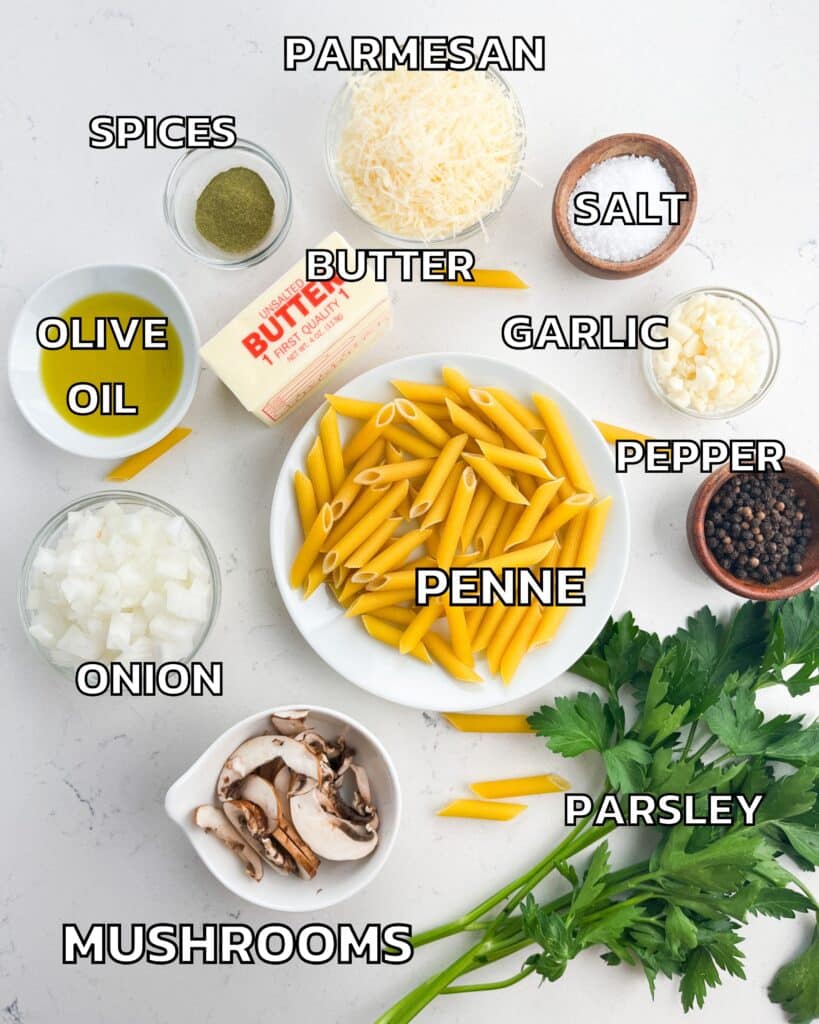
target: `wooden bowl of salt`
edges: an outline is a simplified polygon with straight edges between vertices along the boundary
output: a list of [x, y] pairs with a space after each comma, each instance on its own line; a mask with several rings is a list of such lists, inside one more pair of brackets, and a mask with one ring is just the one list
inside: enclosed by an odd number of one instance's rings
[[[696, 211], [697, 201], [696, 181], [690, 166], [678, 150], [662, 139], [646, 134], [626, 133], [611, 136], [598, 140], [579, 153], [567, 166], [557, 184], [552, 202], [552, 225], [557, 243], [570, 262], [588, 274], [602, 278], [630, 278], [657, 268], [682, 244], [692, 225]], [[579, 180], [593, 167], [613, 158], [623, 156], [650, 157], [659, 161], [672, 181], [675, 191], [688, 193], [688, 198], [679, 204], [679, 220], [657, 246], [638, 258], [625, 261], [618, 261], [602, 259], [583, 248], [573, 233], [569, 211], [569, 202]]]

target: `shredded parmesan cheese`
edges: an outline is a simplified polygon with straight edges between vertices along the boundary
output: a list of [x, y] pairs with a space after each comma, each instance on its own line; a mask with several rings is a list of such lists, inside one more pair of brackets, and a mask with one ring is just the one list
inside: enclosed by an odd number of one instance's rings
[[401, 70], [354, 75], [347, 88], [347, 114], [333, 159], [338, 184], [354, 210], [378, 229], [401, 238], [427, 242], [449, 239], [477, 225], [483, 225], [483, 219], [499, 209], [520, 173], [523, 154], [524, 127], [517, 103], [497, 76], [478, 71], [416, 72]]

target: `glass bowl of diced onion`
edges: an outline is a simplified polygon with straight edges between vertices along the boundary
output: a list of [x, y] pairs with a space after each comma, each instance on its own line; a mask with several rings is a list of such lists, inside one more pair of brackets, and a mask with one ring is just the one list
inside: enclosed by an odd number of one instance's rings
[[[205, 641], [217, 617], [221, 596], [221, 578], [216, 555], [206, 536], [194, 522], [170, 504], [140, 492], [122, 490], [93, 493], [75, 501], [56, 512], [34, 536], [21, 567], [18, 583], [18, 606], [24, 629], [31, 644], [46, 660], [66, 676], [73, 678], [78, 665], [85, 661], [148, 661], [189, 663]], [[147, 644], [138, 644], [139, 637], [128, 637], [134, 653], [131, 657], [111, 657], [111, 651], [96, 657], [91, 653], [61, 649], [57, 635], [50, 639], [36, 625], [43, 622], [42, 610], [48, 598], [41, 587], [38, 599], [33, 598], [32, 583], [60, 557], [59, 548], [61, 538], [67, 535], [72, 523], [90, 521], [82, 514], [89, 513], [104, 523], [112, 505], [128, 513], [148, 510], [161, 515], [153, 521], [168, 530], [162, 541], [166, 559], [187, 561], [188, 578], [180, 575], [185, 566], [167, 568], [162, 575], [156, 563], [151, 585], [180, 580], [200, 580], [201, 611], [191, 617], [187, 635], [170, 645], [164, 657], [161, 643], [155, 643], [156, 652], [147, 652]], [[102, 567], [107, 553], [99, 549], [95, 551], [76, 552], [76, 576], [80, 583]], [[69, 611], [59, 610], [60, 622], [67, 618], [66, 629], [75, 623], [74, 611], [69, 600]], [[157, 614], [146, 608], [144, 638], [148, 636]], [[114, 612], [114, 606], [106, 607], [103, 600], [99, 614], [103, 617]], [[135, 516], [131, 528], [139, 531], [141, 519]], [[87, 538], [92, 545], [98, 542], [99, 535]]]
[[[780, 356], [779, 336], [771, 317], [761, 305], [748, 295], [733, 289], [721, 287], [704, 287], [690, 290], [673, 298], [661, 312], [669, 319], [669, 342], [684, 347], [687, 337], [675, 337], [675, 314], [691, 302], [695, 308], [700, 299], [730, 300], [736, 307], [727, 306], [733, 319], [724, 324], [715, 321], [707, 326], [713, 333], [715, 350], [724, 352], [723, 362], [715, 371], [712, 362], [701, 370], [697, 368], [697, 353], [692, 352], [688, 378], [683, 379], [677, 374], [663, 373], [663, 362], [668, 349], [644, 349], [642, 366], [647, 382], [656, 396], [672, 409], [694, 418], [710, 420], [728, 420], [746, 412], [756, 405], [770, 389], [777, 373]], [[743, 382], [744, 360], [741, 353], [731, 351], [720, 332], [734, 330], [752, 334], [752, 346], [758, 356], [758, 365], [752, 376], [752, 383]], [[718, 407], [708, 409], [708, 387], [712, 396], [725, 389], [725, 394], [717, 398]], [[737, 404], [731, 404], [731, 394], [735, 393], [738, 374], [743, 391]], [[676, 391], [671, 388], [670, 376], [677, 376]]]
[[[344, 187], [338, 164], [339, 147], [351, 112], [351, 102], [355, 80], [388, 72], [366, 72], [353, 75], [336, 96], [329, 110], [325, 138], [325, 164], [330, 181], [336, 193], [355, 217], [385, 239], [406, 245], [420, 246], [445, 243], [455, 243], [481, 233], [488, 238], [486, 228], [502, 211], [515, 189], [520, 178], [525, 160], [527, 139], [525, 121], [521, 105], [512, 88], [496, 70], [489, 69], [482, 72], [452, 72], [461, 75], [469, 73], [482, 74], [497, 84], [509, 103], [516, 128], [518, 150], [516, 163], [502, 194], [489, 211], [457, 230], [442, 233], [437, 237], [417, 237], [417, 232], [399, 233], [375, 222], [359, 209]], [[428, 74], [440, 74], [444, 72], [428, 72]], [[412, 71], [413, 76], [423, 73]]]

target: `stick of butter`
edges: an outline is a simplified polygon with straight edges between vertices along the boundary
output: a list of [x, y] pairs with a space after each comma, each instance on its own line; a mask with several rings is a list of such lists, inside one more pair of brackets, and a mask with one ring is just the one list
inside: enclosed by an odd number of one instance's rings
[[[350, 357], [371, 343], [391, 325], [391, 305], [386, 285], [376, 282], [370, 272], [359, 282], [346, 282], [336, 276], [327, 281], [311, 282], [305, 279], [305, 260], [301, 260], [230, 322], [201, 349], [201, 357], [247, 409], [268, 425], [278, 422]], [[331, 234], [317, 248], [333, 250], [350, 247], [338, 233]]]

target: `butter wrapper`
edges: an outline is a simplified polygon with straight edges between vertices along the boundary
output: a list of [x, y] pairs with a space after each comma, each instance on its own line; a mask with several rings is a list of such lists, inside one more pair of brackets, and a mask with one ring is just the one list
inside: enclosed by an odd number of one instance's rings
[[[201, 357], [247, 409], [268, 425], [278, 422], [355, 353], [373, 343], [391, 324], [391, 305], [386, 285], [375, 281], [370, 273], [358, 282], [346, 282], [336, 276], [327, 281], [311, 282], [305, 279], [305, 259], [301, 260], [232, 320], [200, 350]], [[350, 247], [339, 233], [332, 233], [316, 247], [333, 251]]]

